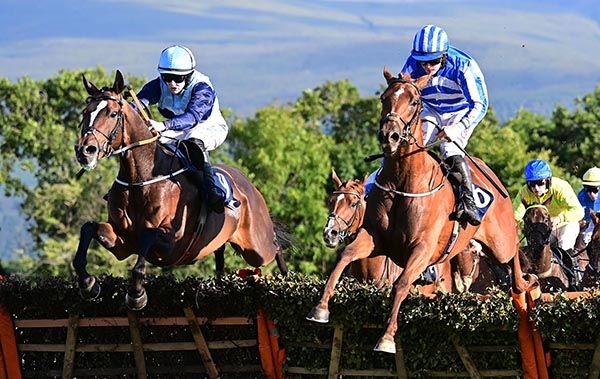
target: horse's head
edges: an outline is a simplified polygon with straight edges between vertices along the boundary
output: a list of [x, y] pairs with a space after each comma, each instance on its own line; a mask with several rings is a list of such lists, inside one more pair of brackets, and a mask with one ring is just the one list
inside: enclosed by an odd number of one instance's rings
[[399, 147], [411, 145], [416, 142], [422, 142], [422, 131], [420, 127], [420, 114], [422, 109], [422, 105], [420, 89], [426, 84], [429, 79], [428, 75], [413, 81], [407, 74], [395, 78], [385, 67], [383, 73], [388, 85], [387, 89], [381, 94], [382, 110], [378, 139], [383, 150], [386, 155], [391, 155], [395, 153]]
[[117, 70], [115, 79], [112, 88], [106, 87], [99, 89], [82, 75], [83, 83], [88, 94], [87, 105], [83, 112], [83, 117], [80, 126], [80, 136], [75, 147], [76, 156], [79, 163], [87, 170], [93, 169], [101, 158], [108, 156], [123, 142], [124, 135], [124, 120], [123, 107], [127, 104], [123, 98], [122, 93], [125, 88], [122, 73]]
[[334, 190], [329, 198], [328, 203], [329, 217], [323, 232], [323, 237], [325, 242], [328, 247], [335, 247], [346, 238], [354, 234], [358, 229], [362, 223], [365, 211], [365, 185], [366, 177], [362, 180], [354, 180], [343, 182], [339, 179], [335, 171], [336, 170], [332, 170], [332, 179], [335, 185], [336, 190]]
[[540, 273], [550, 269], [551, 252], [549, 248], [549, 241], [552, 230], [552, 224], [550, 215], [545, 205], [540, 205], [536, 204], [528, 207], [523, 217], [524, 225], [524, 234], [528, 245], [525, 251], [535, 271]]
[[600, 276], [600, 212], [597, 213], [593, 211], [590, 211], [590, 216], [594, 224], [594, 228], [591, 237], [590, 241], [587, 246], [587, 250], [589, 258], [589, 264], [594, 271]]

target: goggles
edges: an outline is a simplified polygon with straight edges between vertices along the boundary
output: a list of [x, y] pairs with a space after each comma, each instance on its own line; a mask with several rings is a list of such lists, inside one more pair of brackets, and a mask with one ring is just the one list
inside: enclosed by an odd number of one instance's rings
[[539, 179], [541, 180], [527, 181], [527, 186], [531, 189], [533, 189], [535, 187], [547, 186], [546, 185], [546, 179]]
[[425, 61], [421, 61], [420, 64], [423, 65], [428, 65], [433, 66], [438, 64], [441, 63], [442, 59], [442, 57], [440, 57], [433, 60]]
[[187, 75], [167, 74], [161, 74], [161, 76], [162, 80], [166, 83], [171, 83], [169, 82], [173, 81], [176, 83], [181, 83], [185, 81], [187, 76]]

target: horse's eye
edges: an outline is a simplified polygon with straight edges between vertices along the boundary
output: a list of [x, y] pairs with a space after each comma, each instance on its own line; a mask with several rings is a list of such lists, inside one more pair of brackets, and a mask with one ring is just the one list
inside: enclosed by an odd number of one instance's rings
[[411, 106], [415, 107], [416, 106], [418, 105], [419, 101], [416, 99], [411, 102]]
[[354, 208], [358, 205], [358, 202], [353, 202], [352, 204], [351, 202], [351, 207]]
[[115, 118], [118, 114], [118, 112], [116, 111], [112, 111], [110, 114], [111, 119], [112, 118]]

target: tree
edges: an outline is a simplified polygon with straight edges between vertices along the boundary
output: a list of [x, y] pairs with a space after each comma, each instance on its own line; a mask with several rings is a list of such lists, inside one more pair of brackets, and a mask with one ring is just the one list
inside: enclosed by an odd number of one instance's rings
[[254, 117], [247, 120], [238, 120], [231, 128], [229, 139], [229, 151], [234, 163], [246, 172], [265, 198], [273, 217], [288, 225], [298, 244], [298, 252], [286, 258], [292, 269], [299, 269], [306, 273], [323, 272], [331, 258], [331, 253], [325, 249], [321, 236], [322, 228], [327, 216], [327, 211], [324, 205], [327, 194], [324, 190], [331, 165], [328, 156], [332, 140], [308, 123], [290, 107], [279, 107], [271, 106], [259, 110]]

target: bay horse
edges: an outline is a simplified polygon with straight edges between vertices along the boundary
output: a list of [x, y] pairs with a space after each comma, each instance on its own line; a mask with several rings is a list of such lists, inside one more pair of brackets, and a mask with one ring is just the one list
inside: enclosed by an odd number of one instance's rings
[[[82, 297], [97, 297], [101, 289], [97, 279], [87, 272], [87, 252], [92, 239], [96, 240], [120, 261], [135, 253], [139, 256], [132, 270], [131, 284], [126, 295], [126, 305], [133, 310], [142, 309], [148, 301], [143, 285], [146, 261], [161, 268], [193, 263], [217, 251], [217, 265], [221, 265], [224, 244], [229, 242], [251, 266], [258, 267], [276, 260], [279, 270], [285, 274], [287, 269], [282, 253], [289, 240], [275, 227], [263, 196], [243, 173], [235, 168], [224, 165], [216, 165], [218, 171], [231, 182], [235, 205], [218, 214], [201, 205], [199, 190], [183, 173], [190, 167], [184, 165], [173, 152], [157, 142], [159, 136], [147, 127], [143, 119], [123, 97], [125, 87], [122, 74], [117, 70], [113, 86], [99, 89], [83, 76], [83, 84], [89, 96], [82, 116], [80, 136], [75, 146], [76, 158], [84, 170], [91, 170], [104, 158], [117, 154], [120, 164], [117, 176], [107, 196], [108, 222], [87, 221], [81, 228], [80, 240], [73, 263]], [[199, 217], [205, 218], [205, 223], [199, 222]]]
[[[448, 260], [466, 248], [472, 238], [482, 245], [484, 252], [502, 264], [510, 264], [514, 276], [513, 287], [520, 292], [526, 290], [531, 283], [523, 275], [519, 261], [517, 227], [510, 198], [502, 196], [499, 178], [480, 160], [475, 160], [488, 177], [478, 170], [473, 170], [472, 174], [475, 184], [486, 189], [493, 199], [488, 199], [487, 210], [479, 226], [462, 224], [459, 235], [451, 242], [456, 223], [450, 218], [455, 206], [455, 194], [445, 171], [424, 145], [421, 115], [422, 106], [421, 90], [431, 78], [426, 76], [413, 81], [409, 76], [394, 77], [385, 67], [383, 73], [388, 86], [381, 96], [382, 108], [378, 139], [385, 156], [383, 166], [375, 181], [375, 186], [368, 197], [365, 218], [354, 240], [343, 250], [325, 285], [321, 299], [308, 315], [308, 320], [324, 323], [329, 322], [329, 300], [333, 295], [335, 287], [345, 267], [353, 261], [373, 256], [386, 255], [404, 269], [393, 285], [391, 308], [386, 320], [383, 334], [373, 350], [395, 354], [396, 348], [394, 338], [398, 325], [398, 315], [401, 305], [418, 277], [428, 266]], [[496, 185], [491, 185], [490, 180], [495, 181]]]
[[588, 263], [584, 272], [584, 276], [582, 280], [582, 287], [587, 288], [598, 285], [600, 280], [600, 215], [592, 210], [590, 212], [590, 217], [594, 225], [590, 241], [585, 248], [586, 251], [589, 258]]
[[[331, 177], [335, 187], [328, 200], [329, 216], [323, 232], [324, 241], [329, 248], [337, 248], [340, 244], [352, 241], [363, 221], [366, 207], [365, 189], [366, 175], [362, 180], [358, 179], [341, 181], [333, 168]], [[378, 287], [392, 284], [402, 271], [402, 268], [383, 255], [353, 261], [348, 267], [347, 272], [349, 276], [364, 282], [373, 282]], [[440, 290], [447, 293], [452, 292], [453, 288], [449, 264], [441, 264], [436, 266], [435, 283], [427, 284], [423, 283], [416, 286], [421, 294], [430, 295]]]

